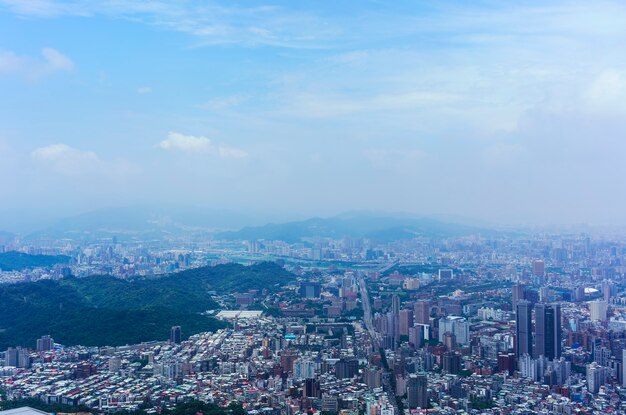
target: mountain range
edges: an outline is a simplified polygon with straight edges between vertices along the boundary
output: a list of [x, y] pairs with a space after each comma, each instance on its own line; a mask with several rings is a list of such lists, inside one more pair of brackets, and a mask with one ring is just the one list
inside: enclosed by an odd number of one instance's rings
[[475, 234], [494, 234], [493, 230], [483, 225], [478, 226], [461, 221], [403, 214], [396, 214], [365, 212], [353, 212], [325, 218], [319, 217], [285, 222], [279, 221], [267, 222], [272, 219], [270, 215], [263, 216], [222, 210], [162, 207], [149, 208], [145, 207], [104, 209], [62, 219], [36, 232], [26, 235], [25, 239], [57, 239], [90, 240], [116, 237], [120, 240], [136, 238], [147, 239], [159, 239], [164, 237], [181, 235], [230, 240], [283, 240], [289, 242], [296, 242], [308, 238], [322, 237], [337, 238], [349, 237], [370, 238], [380, 242], [414, 238], [419, 236], [440, 237]]
[[237, 231], [221, 232], [215, 235], [217, 239], [240, 240], [283, 240], [289, 242], [296, 242], [308, 238], [341, 238], [345, 237], [370, 238], [380, 242], [387, 242], [424, 236], [429, 237], [445, 237], [475, 234], [493, 234], [497, 231], [486, 228], [460, 224], [449, 223], [430, 218], [405, 215], [392, 216], [383, 214], [367, 213], [348, 213], [329, 218], [313, 218], [301, 221], [245, 227]]

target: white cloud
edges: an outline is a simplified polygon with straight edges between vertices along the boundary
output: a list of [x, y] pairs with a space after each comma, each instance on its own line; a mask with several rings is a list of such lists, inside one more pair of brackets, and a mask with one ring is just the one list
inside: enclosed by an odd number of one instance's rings
[[16, 74], [24, 77], [28, 79], [36, 79], [60, 71], [71, 71], [74, 67], [72, 60], [57, 50], [52, 48], [44, 48], [40, 51], [43, 59], [38, 59], [26, 56], [20, 56], [11, 51], [0, 51], [0, 74]]
[[34, 160], [44, 163], [56, 169], [65, 173], [73, 173], [81, 171], [86, 166], [100, 161], [94, 152], [86, 151], [81, 151], [64, 144], [53, 144], [44, 147], [36, 148], [31, 154]]
[[55, 71], [59, 70], [66, 71], [72, 70], [74, 66], [73, 62], [66, 56], [61, 53], [57, 50], [52, 48], [43, 48], [41, 52], [44, 57], [46, 61], [46, 65], [47, 69], [51, 71]]
[[290, 48], [294, 47], [317, 48], [320, 44], [329, 45], [332, 34], [338, 30], [338, 26], [333, 26], [311, 13], [300, 12], [272, 6], [246, 7], [202, 1], [187, 1], [181, 2], [158, 0], [143, 1], [127, 0], [103, 1], [73, 0], [0, 0], [10, 10], [17, 15], [45, 18], [64, 16], [92, 16], [101, 15], [140, 22], [168, 30], [184, 33], [197, 38], [200, 45], [228, 44], [265, 45]]
[[153, 91], [152, 87], [147, 86], [137, 87], [136, 92], [139, 94], [148, 94], [152, 92], [154, 92]]
[[244, 158], [249, 155], [246, 151], [237, 148], [214, 144], [209, 138], [202, 136], [185, 135], [177, 132], [170, 132], [167, 139], [160, 142], [157, 146], [162, 149], [170, 151], [176, 151], [188, 153], [197, 153], [214, 154], [222, 158]]
[[212, 149], [212, 144], [210, 139], [202, 136], [198, 136], [184, 135], [180, 133], [170, 132], [167, 139], [161, 141], [158, 145], [161, 149], [188, 152], [208, 151]]
[[108, 161], [100, 159], [96, 153], [91, 151], [85, 151], [74, 148], [65, 144], [59, 143], [37, 148], [31, 152], [31, 157], [37, 164], [50, 170], [64, 175], [82, 177], [86, 175], [93, 175], [101, 177], [113, 177], [124, 178], [131, 174], [137, 172], [137, 168], [122, 160]]
[[626, 112], [626, 72], [621, 72], [614, 69], [607, 69], [598, 75], [591, 84], [585, 93], [585, 97], [588, 104], [592, 109], [607, 113]]
[[248, 156], [248, 153], [243, 150], [236, 148], [220, 146], [218, 146], [218, 150], [220, 157], [227, 158], [244, 158]]

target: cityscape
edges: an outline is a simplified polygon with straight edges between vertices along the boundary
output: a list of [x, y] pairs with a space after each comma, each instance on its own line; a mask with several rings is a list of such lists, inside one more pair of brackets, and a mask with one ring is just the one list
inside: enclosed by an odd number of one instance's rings
[[480, 0], [347, 0], [0, 0], [0, 415], [626, 415], [626, 2], [622, 0]]
[[180, 273], [187, 269], [216, 268], [235, 261], [247, 264], [270, 262], [289, 272], [277, 286], [211, 293], [218, 307], [205, 313], [227, 324], [212, 332], [190, 332], [184, 321], [168, 328], [157, 338], [134, 344], [69, 345], [39, 327], [33, 344], [12, 344], [1, 354], [0, 385], [7, 400], [36, 399], [48, 405], [59, 404], [96, 411], [151, 411], [197, 400], [224, 407], [239, 401], [248, 413], [294, 414], [308, 412], [378, 415], [410, 412], [518, 414], [537, 413], [622, 413], [626, 410], [625, 391], [626, 293], [624, 283], [626, 244], [621, 239], [593, 237], [586, 234], [521, 234], [511, 236], [504, 233], [492, 236], [423, 237], [382, 244], [361, 238], [321, 239], [304, 244], [279, 241], [210, 241], [204, 246], [187, 247], [177, 242], [158, 248], [116, 241], [64, 242], [62, 246], [34, 246], [16, 240], [3, 244], [4, 255], [17, 252], [35, 258], [40, 254], [68, 260], [63, 263], [0, 273], [4, 285], [32, 284], [103, 273], [130, 281], [153, 274]]

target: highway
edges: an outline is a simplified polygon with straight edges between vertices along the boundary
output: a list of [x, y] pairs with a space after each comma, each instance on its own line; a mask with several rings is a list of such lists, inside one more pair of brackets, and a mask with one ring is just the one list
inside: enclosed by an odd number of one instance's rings
[[380, 334], [377, 332], [373, 323], [373, 319], [369, 295], [366, 282], [364, 278], [360, 277], [358, 281], [364, 315], [363, 318], [365, 326], [371, 338], [374, 349], [377, 351], [381, 344], [380, 339]]

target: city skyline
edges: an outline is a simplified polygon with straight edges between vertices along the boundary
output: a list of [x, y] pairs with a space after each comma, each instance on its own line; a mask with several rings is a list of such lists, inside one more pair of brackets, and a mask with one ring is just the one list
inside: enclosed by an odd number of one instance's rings
[[620, 187], [626, 174], [620, 155], [625, 149], [626, 60], [618, 51], [626, 41], [626, 7], [614, 0], [586, 4], [574, 1], [494, 3], [439, 2], [432, 4], [362, 2], [340, 5], [300, 2], [249, 3], [245, 6], [214, 2], [165, 2], [19, 1], [3, 0], [0, 9], [0, 85], [7, 98], [0, 105], [0, 173], [3, 179], [0, 214], [7, 222], [55, 219], [105, 207], [163, 203], [174, 200], [190, 206], [283, 213], [286, 219], [331, 215], [350, 210], [400, 211], [414, 214], [459, 216], [506, 225], [551, 224], [626, 224]]

